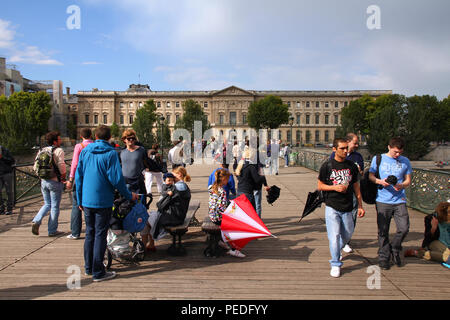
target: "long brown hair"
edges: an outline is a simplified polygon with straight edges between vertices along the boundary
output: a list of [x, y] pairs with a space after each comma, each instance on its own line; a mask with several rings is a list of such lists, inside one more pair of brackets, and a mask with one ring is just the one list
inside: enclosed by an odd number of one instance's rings
[[218, 169], [215, 173], [215, 180], [211, 187], [213, 192], [216, 194], [218, 194], [218, 190], [221, 185], [222, 179], [226, 179], [228, 182], [229, 176], [230, 178], [230, 173], [228, 170], [224, 169]]
[[185, 182], [189, 182], [191, 181], [191, 177], [190, 176], [187, 172], [187, 171], [184, 167], [180, 166], [176, 168], [171, 172], [179, 174], [181, 177], [182, 175], [182, 180]]

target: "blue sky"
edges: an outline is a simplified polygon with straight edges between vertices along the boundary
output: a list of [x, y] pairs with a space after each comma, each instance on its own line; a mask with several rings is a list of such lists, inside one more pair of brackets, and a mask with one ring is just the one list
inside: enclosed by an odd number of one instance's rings
[[[450, 2], [443, 0], [424, 1], [406, 0], [343, 0], [339, 1], [263, 0], [127, 0], [74, 0], [32, 1], [3, 1], [0, 13], [0, 56], [7, 57], [7, 63], [15, 64], [25, 77], [35, 80], [60, 80], [74, 92], [96, 88], [107, 90], [126, 90], [129, 84], [139, 82], [149, 84], [152, 90], [212, 90], [234, 85], [249, 90], [324, 90], [391, 89], [404, 95], [429, 94], [442, 98], [450, 95], [450, 18]], [[80, 7], [80, 30], [69, 30], [65, 24], [70, 15], [66, 11], [71, 4]], [[367, 20], [371, 15], [365, 12], [371, 4], [380, 7], [380, 29], [368, 30]]]

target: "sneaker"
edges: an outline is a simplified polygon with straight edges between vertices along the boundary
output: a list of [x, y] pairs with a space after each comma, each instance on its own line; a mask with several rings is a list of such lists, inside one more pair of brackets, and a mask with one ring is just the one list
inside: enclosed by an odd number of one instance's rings
[[85, 271], [84, 275], [85, 273], [85, 276], [92, 276], [92, 272], [89, 272]]
[[106, 272], [101, 278], [95, 279], [94, 277], [93, 281], [95, 282], [99, 282], [109, 280], [115, 278], [117, 274], [115, 274], [117, 273], [113, 271], [111, 272]]
[[11, 215], [14, 213], [12, 211], [8, 211], [4, 214], [7, 215]]
[[226, 243], [221, 240], [218, 242], [218, 244], [219, 246], [226, 250], [230, 250], [231, 249]]
[[79, 237], [75, 236], [71, 234], [69, 235], [65, 238], [75, 240], [79, 239]]
[[396, 252], [394, 253], [392, 253], [392, 257], [394, 264], [398, 266], [398, 267], [402, 267], [402, 263], [400, 255], [400, 253]]
[[388, 261], [379, 261], [379, 267], [384, 270], [389, 270], [390, 268], [390, 262]]
[[336, 278], [340, 277], [340, 267], [334, 266], [332, 266], [330, 273], [331, 276]]
[[443, 266], [447, 268], [450, 269], [450, 264], [446, 263], [442, 263], [442, 267]]
[[39, 229], [40, 225], [37, 223], [33, 223], [32, 226], [32, 233], [35, 235], [39, 235]]
[[342, 250], [347, 253], [352, 253], [353, 251], [353, 250], [347, 243], [343, 248]]
[[233, 250], [229, 249], [231, 250], [227, 251], [227, 254], [232, 256], [242, 258], [246, 257], [246, 255], [245, 255], [238, 250]]
[[65, 233], [64, 232], [58, 231], [57, 231], [53, 233], [48, 235], [50, 237], [56, 237], [61, 235]]

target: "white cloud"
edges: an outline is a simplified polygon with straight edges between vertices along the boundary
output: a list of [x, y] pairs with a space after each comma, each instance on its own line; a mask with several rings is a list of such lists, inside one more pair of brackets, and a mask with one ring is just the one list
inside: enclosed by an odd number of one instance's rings
[[36, 46], [27, 45], [16, 43], [14, 39], [16, 33], [12, 26], [10, 21], [7, 21], [0, 19], [0, 48], [6, 49], [9, 54], [8, 62], [21, 63], [43, 65], [64, 65], [59, 61], [51, 58], [50, 54], [44, 53]]

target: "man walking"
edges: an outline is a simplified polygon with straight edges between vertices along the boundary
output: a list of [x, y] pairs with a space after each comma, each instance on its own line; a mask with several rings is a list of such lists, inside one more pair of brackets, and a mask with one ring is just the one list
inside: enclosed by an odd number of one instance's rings
[[60, 210], [60, 204], [66, 176], [66, 166], [64, 160], [65, 155], [63, 150], [61, 147], [61, 137], [59, 131], [53, 131], [46, 134], [46, 139], [48, 146], [39, 152], [37, 157], [45, 153], [48, 153], [48, 162], [52, 164], [48, 168], [39, 169], [39, 160], [35, 162], [35, 169], [41, 173], [41, 190], [44, 200], [44, 204], [32, 221], [32, 233], [35, 235], [39, 235], [39, 228], [44, 217], [50, 210], [50, 215], [48, 223], [48, 237], [54, 237], [64, 233], [57, 230]]
[[341, 260], [341, 250], [351, 237], [354, 229], [354, 225], [352, 216], [353, 206], [353, 194], [355, 194], [358, 202], [358, 217], [363, 217], [365, 212], [362, 206], [362, 199], [359, 186], [358, 177], [358, 170], [355, 164], [346, 159], [348, 148], [348, 143], [346, 139], [336, 138], [333, 143], [334, 159], [329, 160], [323, 164], [319, 171], [318, 184], [318, 190], [325, 191], [325, 202], [326, 206], [325, 210], [326, 224], [329, 242], [331, 257], [330, 263], [331, 267], [330, 275], [333, 277], [339, 277], [341, 268], [343, 264]]
[[[15, 161], [14, 157], [11, 154], [8, 149], [0, 145], [0, 215], [11, 215], [13, 212], [14, 201], [13, 192], [13, 170], [12, 166], [14, 165]], [[7, 197], [6, 208], [6, 212], [2, 196], [2, 191], [3, 187], [5, 187]]]
[[[348, 153], [346, 159], [354, 163], [357, 167], [360, 175], [359, 178], [363, 177], [364, 167], [364, 160], [361, 154], [356, 151], [359, 146], [359, 141], [358, 136], [354, 133], [348, 133], [345, 137], [348, 143]], [[353, 194], [353, 204], [354, 208], [352, 213], [354, 225], [356, 228], [357, 214], [357, 209], [358, 209], [356, 196]], [[344, 246], [343, 251], [350, 254], [353, 250], [350, 246], [350, 241]], [[336, 156], [334, 150], [330, 156], [330, 159], [332, 159]]]
[[71, 223], [71, 234], [67, 236], [68, 239], [72, 239], [74, 240], [79, 239], [81, 233], [82, 225], [82, 215], [77, 202], [76, 193], [76, 189], [74, 185], [75, 174], [79, 159], [80, 154], [83, 149], [92, 142], [92, 133], [91, 129], [87, 128], [82, 128], [80, 134], [82, 142], [76, 145], [74, 149], [70, 173], [69, 180], [66, 185], [66, 188], [69, 189], [73, 188], [72, 193], [72, 200]]
[[[369, 170], [369, 179], [382, 187], [377, 192], [376, 203], [379, 249], [378, 254], [379, 266], [383, 269], [388, 270], [390, 266], [391, 255], [395, 264], [400, 267], [402, 266], [400, 255], [402, 248], [402, 243], [409, 231], [409, 217], [406, 205], [406, 195], [404, 189], [411, 184], [411, 176], [412, 170], [410, 162], [408, 158], [401, 156], [405, 145], [403, 139], [399, 137], [395, 137], [390, 140], [388, 146], [388, 153], [382, 154], [379, 169], [379, 178], [376, 178], [375, 174], [377, 170], [376, 157], [372, 159], [371, 166]], [[390, 222], [393, 217], [397, 227], [397, 231], [392, 241], [389, 241], [389, 234]]]
[[116, 276], [116, 272], [106, 272], [103, 261], [107, 243], [107, 232], [111, 216], [115, 189], [116, 189], [128, 200], [138, 200], [138, 195], [134, 193], [130, 193], [126, 187], [119, 160], [118, 155], [108, 142], [111, 137], [111, 131], [109, 127], [102, 125], [96, 129], [96, 141], [83, 149], [80, 155], [75, 178], [78, 205], [85, 215], [86, 229], [86, 235], [84, 247], [85, 271], [85, 275], [92, 275], [94, 282], [102, 281], [111, 279]]

